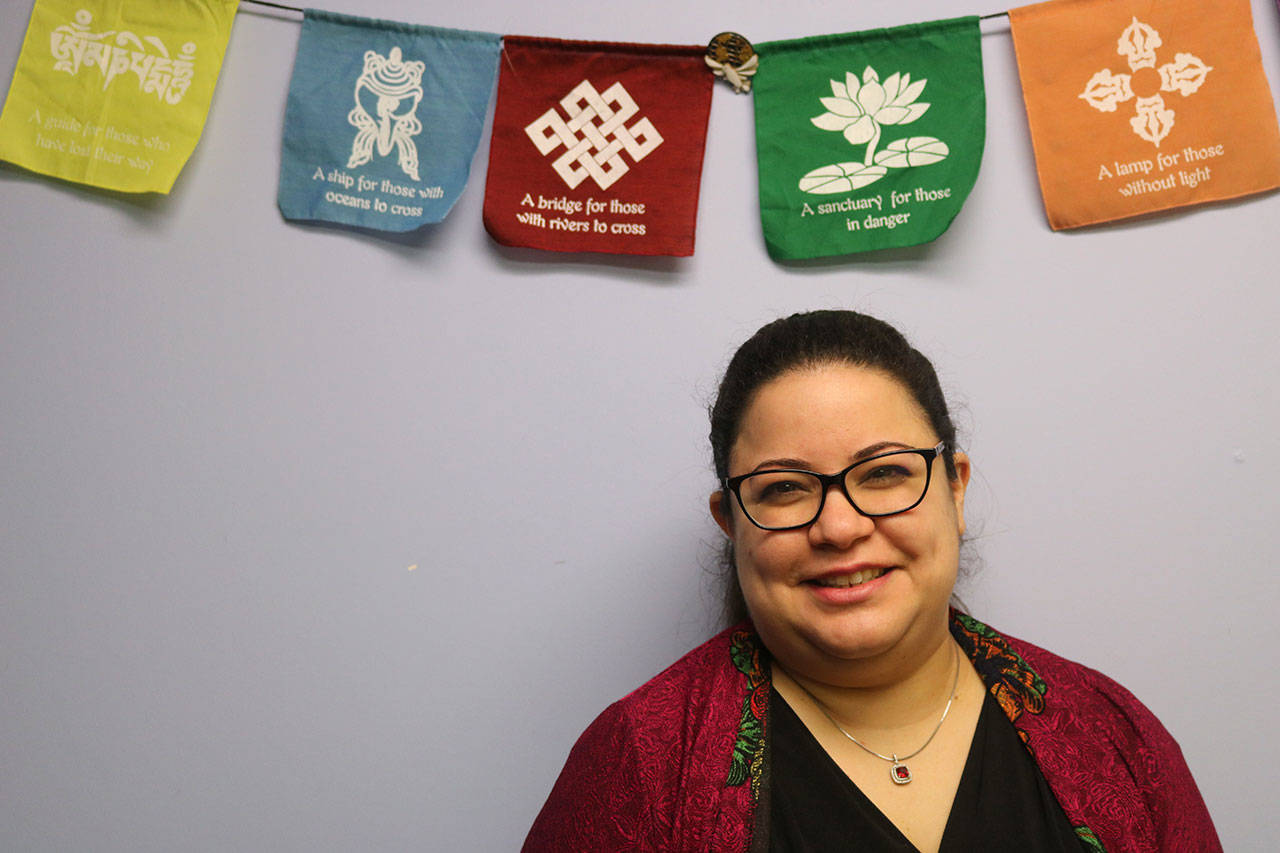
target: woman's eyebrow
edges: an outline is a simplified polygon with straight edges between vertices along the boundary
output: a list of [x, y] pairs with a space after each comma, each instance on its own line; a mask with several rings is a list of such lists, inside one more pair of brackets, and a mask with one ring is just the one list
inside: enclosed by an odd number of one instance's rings
[[778, 458], [761, 461], [752, 471], [751, 474], [764, 469], [794, 469], [811, 470], [810, 465], [807, 461], [801, 459], [791, 458]]
[[[774, 458], [762, 461], [753, 469], [751, 473], [767, 469], [793, 469], [812, 470], [810, 463], [806, 460], [795, 458]], [[891, 449], [914, 449], [912, 445], [894, 441], [881, 441], [860, 449], [851, 458], [855, 462]]]
[[915, 449], [910, 445], [893, 441], [881, 441], [863, 448], [853, 455], [853, 459], [857, 461], [890, 449]]

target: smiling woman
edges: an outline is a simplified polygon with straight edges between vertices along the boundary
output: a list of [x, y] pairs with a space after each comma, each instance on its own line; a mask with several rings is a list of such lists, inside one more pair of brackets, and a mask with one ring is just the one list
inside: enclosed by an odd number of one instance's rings
[[855, 312], [827, 311], [792, 316], [765, 326], [739, 349], [727, 370], [711, 415], [711, 443], [719, 486], [710, 497], [710, 511], [729, 542], [728, 604], [735, 624], [605, 711], [580, 738], [526, 841], [525, 850], [693, 850], [739, 851], [872, 850], [1221, 850], [1215, 829], [1176, 743], [1148, 710], [1108, 677], [996, 631], [949, 606], [957, 574], [970, 460], [956, 449], [955, 431], [932, 365], [891, 326]]
[[[757, 389], [730, 453], [730, 471], [752, 472], [749, 479], [776, 478], [780, 469], [800, 468], [818, 471], [848, 469], [829, 497], [797, 524], [783, 530], [762, 529], [760, 512], [732, 512], [723, 490], [711, 496], [712, 513], [735, 545], [737, 576], [755, 626], [767, 649], [789, 670], [828, 685], [877, 686], [898, 677], [905, 660], [913, 669], [936, 654], [946, 685], [951, 679], [951, 656], [947, 638], [947, 606], [956, 577], [968, 462], [962, 453], [952, 456], [956, 477], [939, 476], [938, 488], [926, 489], [934, 463], [932, 447], [943, 445], [916, 402], [897, 380], [882, 371], [844, 363], [794, 368]], [[877, 506], [877, 517], [850, 495], [902, 490], [866, 486], [869, 477], [914, 480], [894, 505]], [[871, 472], [850, 464], [870, 455]], [[930, 448], [879, 456], [887, 448]]]

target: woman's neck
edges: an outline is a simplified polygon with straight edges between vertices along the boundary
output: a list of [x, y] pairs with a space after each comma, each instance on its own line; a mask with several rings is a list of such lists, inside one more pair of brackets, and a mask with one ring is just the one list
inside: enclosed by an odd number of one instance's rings
[[866, 732], [898, 730], [935, 722], [950, 697], [960, 667], [966, 663], [953, 638], [949, 633], [920, 654], [892, 662], [872, 661], [849, 663], [838, 672], [808, 674], [789, 667], [776, 659], [773, 664], [775, 688], [791, 703], [795, 692], [814, 701], [842, 726]]

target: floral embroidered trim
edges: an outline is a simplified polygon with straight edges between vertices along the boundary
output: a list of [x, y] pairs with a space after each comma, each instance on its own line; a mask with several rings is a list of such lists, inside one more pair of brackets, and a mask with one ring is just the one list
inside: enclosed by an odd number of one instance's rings
[[758, 798], [763, 765], [765, 720], [770, 691], [770, 679], [761, 661], [761, 648], [753, 633], [746, 630], [738, 630], [730, 637], [730, 655], [735, 667], [746, 677], [747, 694], [744, 698], [737, 737], [735, 741], [727, 784], [737, 787], [750, 779], [753, 800]]
[[1090, 853], [1106, 853], [1105, 848], [1100, 840], [1089, 827], [1082, 825], [1073, 828], [1081, 843], [1083, 848]]
[[[1023, 713], [1038, 714], [1043, 712], [1047, 685], [1028, 663], [996, 632], [981, 622], [968, 615], [953, 611], [953, 634], [968, 656], [1002, 710], [1014, 724]], [[1019, 733], [1025, 744], [1027, 735], [1019, 729]]]
[[[1027, 733], [1017, 726], [1017, 720], [1024, 713], [1038, 715], [1044, 711], [1047, 685], [1025, 659], [1010, 647], [1007, 641], [997, 632], [972, 616], [952, 610], [952, 633], [972, 662], [975, 668], [1026, 746], [1032, 752]], [[1084, 824], [1073, 828], [1086, 853], [1106, 853], [1105, 848], [1092, 829]]]

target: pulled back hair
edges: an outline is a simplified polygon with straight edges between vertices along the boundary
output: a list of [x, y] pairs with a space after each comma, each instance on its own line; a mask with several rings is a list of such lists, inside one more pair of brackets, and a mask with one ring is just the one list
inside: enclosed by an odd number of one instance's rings
[[[849, 310], [825, 310], [794, 314], [763, 326], [736, 351], [727, 368], [710, 411], [710, 440], [716, 478], [722, 482], [729, 476], [729, 455], [742, 427], [742, 420], [757, 391], [767, 383], [793, 370], [843, 364], [878, 370], [896, 379], [919, 405], [937, 436], [946, 444], [942, 454], [948, 478], [955, 480], [957, 476], [954, 459], [956, 432], [935, 371], [929, 360], [912, 346], [898, 330], [882, 320]], [[721, 563], [724, 591], [724, 615], [733, 624], [748, 616], [735, 568], [731, 541], [726, 541]], [[727, 491], [720, 494], [727, 515], [729, 508]]]

